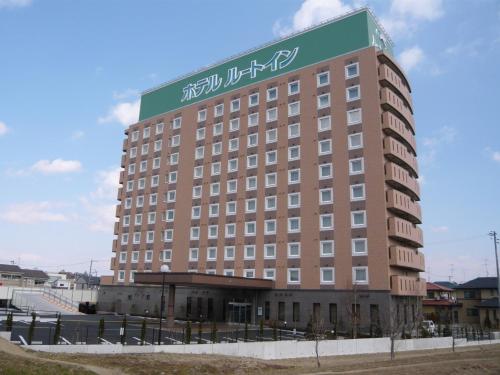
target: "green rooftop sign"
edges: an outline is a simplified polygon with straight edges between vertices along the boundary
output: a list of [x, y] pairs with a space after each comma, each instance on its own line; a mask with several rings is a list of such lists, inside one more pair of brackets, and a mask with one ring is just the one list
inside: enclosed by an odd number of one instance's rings
[[141, 98], [139, 121], [158, 115], [175, 110], [236, 89], [286, 73], [338, 56], [360, 49], [372, 46], [392, 52], [392, 46], [390, 41], [371, 14], [366, 8], [352, 14], [323, 24], [249, 52], [203, 70], [176, 80], [144, 93]]

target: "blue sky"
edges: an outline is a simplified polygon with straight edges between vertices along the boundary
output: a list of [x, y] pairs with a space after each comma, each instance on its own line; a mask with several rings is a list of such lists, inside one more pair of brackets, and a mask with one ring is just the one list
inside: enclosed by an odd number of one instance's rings
[[396, 44], [396, 55], [412, 81], [421, 177], [427, 275], [432, 280], [449, 278], [452, 267], [455, 281], [495, 272], [492, 242], [486, 233], [493, 228], [500, 232], [500, 122], [494, 112], [500, 103], [500, 1], [405, 0], [379, 1], [302, 0], [206, 1], [78, 1], [0, 0], [0, 262], [19, 261], [23, 267], [35, 266], [49, 270], [86, 270], [92, 258], [99, 272], [109, 273], [116, 187], [124, 127], [136, 120], [140, 91], [252, 47], [363, 5], [370, 6], [389, 32]]

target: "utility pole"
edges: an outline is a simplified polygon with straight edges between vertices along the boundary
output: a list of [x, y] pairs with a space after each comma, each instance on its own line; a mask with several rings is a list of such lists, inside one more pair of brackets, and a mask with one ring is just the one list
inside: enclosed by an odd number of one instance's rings
[[88, 277], [88, 281], [87, 286], [88, 284], [88, 289], [90, 289], [90, 283], [91, 279], [92, 271], [93, 260], [91, 258], [90, 263], [90, 267]]
[[496, 267], [497, 275], [497, 293], [498, 305], [500, 311], [500, 274], [499, 270], [498, 251], [497, 246], [499, 242], [497, 238], [497, 232], [495, 231], [490, 231], [489, 234], [493, 239], [495, 252]]

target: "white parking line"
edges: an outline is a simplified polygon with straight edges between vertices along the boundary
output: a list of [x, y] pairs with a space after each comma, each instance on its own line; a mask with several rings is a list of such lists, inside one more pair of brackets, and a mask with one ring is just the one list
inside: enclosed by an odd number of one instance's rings
[[[142, 341], [142, 340], [136, 337], [133, 337], [131, 338], [139, 342], [140, 344]], [[144, 344], [149, 345], [150, 345], [152, 344], [144, 340]]]
[[169, 336], [165, 336], [164, 338], [172, 341], [172, 342], [181, 344], [184, 342], [168, 337]]
[[103, 338], [100, 338], [100, 340], [106, 344], [111, 345], [112, 343], [108, 341]]
[[60, 337], [60, 338], [64, 343], [68, 345], [72, 345], [70, 341], [69, 341], [65, 338], [61, 336]]

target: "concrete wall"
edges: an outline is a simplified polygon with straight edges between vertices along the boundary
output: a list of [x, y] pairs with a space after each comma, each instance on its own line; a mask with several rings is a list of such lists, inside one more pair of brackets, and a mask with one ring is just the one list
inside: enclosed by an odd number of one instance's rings
[[[182, 345], [140, 346], [106, 345], [30, 345], [29, 349], [42, 352], [61, 353], [115, 354], [150, 353], [206, 354], [212, 354], [243, 357], [247, 357], [270, 360], [275, 359], [298, 358], [311, 357], [315, 356], [315, 341], [278, 341], [274, 342], [255, 342], [251, 343]], [[335, 340], [321, 341], [319, 347], [319, 356], [330, 356], [379, 353], [390, 353], [390, 338], [375, 338], [373, 339], [343, 340]], [[452, 347], [452, 337], [445, 338], [414, 339], [406, 340], [396, 340], [396, 352], [419, 350], [443, 349]], [[463, 347], [479, 345], [500, 344], [500, 340], [480, 341], [468, 342], [464, 339], [456, 339], [455, 343], [456, 347]]]

